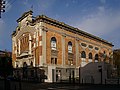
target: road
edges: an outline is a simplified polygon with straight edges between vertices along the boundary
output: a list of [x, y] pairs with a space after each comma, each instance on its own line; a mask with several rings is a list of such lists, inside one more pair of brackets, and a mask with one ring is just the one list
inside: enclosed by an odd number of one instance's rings
[[[103, 90], [101, 89], [110, 90], [120, 90], [120, 86], [116, 85], [88, 85], [76, 84], [72, 84], [58, 83], [60, 84], [56, 83], [36, 83], [24, 82], [20, 82], [22, 83], [15, 81], [10, 81], [9, 85], [5, 86], [7, 87], [7, 90]], [[5, 90], [4, 83], [4, 81], [0, 81], [0, 90]]]

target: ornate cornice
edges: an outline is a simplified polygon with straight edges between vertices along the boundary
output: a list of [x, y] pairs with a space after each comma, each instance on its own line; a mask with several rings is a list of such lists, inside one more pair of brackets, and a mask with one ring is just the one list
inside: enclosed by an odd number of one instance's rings
[[113, 44], [103, 39], [88, 33], [81, 30], [77, 28], [71, 26], [62, 22], [56, 20], [48, 17], [44, 15], [40, 15], [35, 18], [35, 22], [33, 23], [41, 21], [44, 22], [48, 24], [50, 24], [63, 29], [71, 32], [77, 34], [81, 35], [88, 38], [94, 39], [109, 45], [111, 46], [115, 46]]
[[[33, 22], [29, 23], [31, 24], [28, 24], [34, 26], [36, 23], [43, 22], [57, 27], [68, 31], [82, 36], [92, 39], [102, 42], [110, 46], [115, 46], [113, 44], [105, 40], [93, 35], [79, 29], [71, 26], [67, 24], [66, 24], [63, 22], [58, 21], [54, 19], [48, 17], [44, 15], [40, 15], [35, 17], [34, 18]], [[24, 13], [17, 21], [18, 22], [19, 22], [24, 18], [30, 14], [32, 15], [33, 12], [31, 10], [29, 11]], [[16, 32], [13, 32], [12, 36], [15, 35]]]

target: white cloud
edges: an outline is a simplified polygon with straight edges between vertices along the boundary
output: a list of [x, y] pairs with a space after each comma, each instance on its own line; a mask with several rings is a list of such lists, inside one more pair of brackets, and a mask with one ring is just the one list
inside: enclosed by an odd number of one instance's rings
[[78, 0], [73, 0], [72, 3], [76, 3], [77, 1]]
[[103, 6], [99, 6], [98, 9], [100, 13], [104, 13], [105, 11], [105, 7]]
[[104, 6], [99, 6], [97, 10], [99, 10], [95, 13], [90, 13], [89, 15], [85, 16], [84, 17], [82, 21], [80, 20], [78, 20], [77, 24], [76, 22], [76, 26], [85, 31], [91, 33], [95, 35], [102, 36], [100, 35], [105, 35], [109, 33], [113, 32], [119, 28], [120, 28], [120, 12], [118, 11], [114, 12], [114, 14], [111, 10], [111, 13], [109, 10], [109, 12], [105, 10]]
[[49, 0], [51, 1], [47, 0], [38, 0], [38, 6], [39, 10], [43, 12], [49, 10], [56, 1], [57, 0]]
[[101, 3], [105, 4], [106, 2], [106, 0], [100, 0]]
[[69, 3], [66, 3], [66, 7], [69, 7]]
[[24, 0], [23, 4], [26, 5], [28, 4], [28, 0]]
[[8, 12], [11, 8], [12, 6], [9, 1], [8, 3], [8, 0], [6, 0], [5, 7], [5, 12]]
[[5, 24], [3, 20], [1, 18], [0, 21], [0, 49], [3, 45], [3, 38], [4, 28], [4, 24]]
[[4, 22], [1, 18], [0, 21], [0, 34], [1, 36], [4, 28]]
[[30, 10], [29, 9], [33, 10], [34, 8], [34, 4], [29, 2], [31, 1], [29, 0], [25, 0], [22, 2], [25, 7], [26, 10]]

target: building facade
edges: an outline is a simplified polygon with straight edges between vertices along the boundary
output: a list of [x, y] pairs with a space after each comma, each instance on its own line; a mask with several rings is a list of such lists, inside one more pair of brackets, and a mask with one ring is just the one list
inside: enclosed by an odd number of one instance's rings
[[77, 69], [84, 67], [89, 63], [95, 63], [104, 62], [112, 64], [112, 60], [110, 57], [112, 53], [112, 49], [113, 45], [107, 41], [104, 40], [96, 36], [92, 35], [88, 33], [68, 25], [62, 22], [55, 20], [44, 15], [40, 15], [33, 18], [32, 14], [33, 12], [31, 11], [27, 11], [29, 12], [25, 12], [18, 20], [17, 19], [18, 25], [12, 35], [12, 56], [13, 64], [14, 68], [17, 68], [24, 67], [24, 65], [28, 66], [37, 67], [41, 69], [44, 69], [47, 76], [47, 82], [55, 82], [61, 80], [66, 79], [70, 77], [75, 77], [79, 76], [78, 73]]

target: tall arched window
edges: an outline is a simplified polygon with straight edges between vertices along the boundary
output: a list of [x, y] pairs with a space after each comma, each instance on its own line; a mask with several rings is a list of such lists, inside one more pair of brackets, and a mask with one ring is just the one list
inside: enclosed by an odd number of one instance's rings
[[72, 53], [72, 42], [70, 40], [68, 43], [68, 53]]
[[86, 55], [85, 51], [82, 51], [81, 56], [81, 58], [86, 58]]
[[51, 48], [52, 50], [56, 50], [57, 49], [56, 44], [57, 42], [55, 37], [52, 37], [51, 40]]
[[96, 54], [95, 57], [95, 62], [98, 62], [99, 56], [98, 58], [98, 54]]
[[92, 59], [92, 53], [89, 53], [89, 59]]

